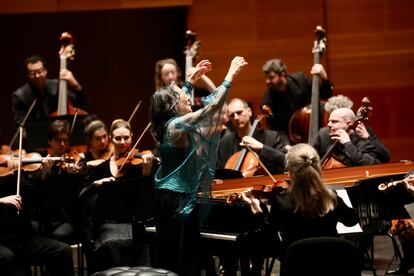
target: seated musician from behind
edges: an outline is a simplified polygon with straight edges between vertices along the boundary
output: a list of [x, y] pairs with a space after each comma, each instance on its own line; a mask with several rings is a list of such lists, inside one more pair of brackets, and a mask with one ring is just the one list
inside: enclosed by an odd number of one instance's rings
[[68, 121], [56, 120], [50, 126], [48, 130], [48, 143], [50, 147], [50, 156], [55, 157], [62, 157], [62, 161], [45, 160], [41, 172], [41, 179], [38, 184], [42, 197], [42, 201], [41, 211], [43, 220], [40, 225], [47, 234], [58, 240], [70, 243], [75, 243], [84, 237], [83, 218], [78, 198], [79, 192], [85, 185], [87, 174], [83, 159], [76, 153], [70, 153], [70, 131]]
[[86, 139], [89, 147], [89, 149], [85, 154], [85, 160], [88, 161], [102, 159], [106, 160], [113, 155], [113, 144], [109, 143], [109, 136], [105, 124], [100, 120], [94, 120], [87, 125], [84, 130]]
[[252, 111], [245, 100], [238, 98], [233, 98], [227, 106], [227, 114], [235, 130], [227, 131], [220, 141], [217, 162], [217, 168], [225, 168], [228, 161], [233, 154], [239, 151], [246, 145], [252, 149], [258, 156], [267, 169], [273, 174], [283, 173], [285, 158], [285, 154], [283, 150], [284, 146], [281, 141], [280, 136], [276, 131], [270, 130], [266, 130], [259, 128], [255, 129], [252, 136], [248, 135], [252, 128], [251, 119], [252, 115]]
[[[147, 176], [152, 182], [152, 175], [153, 157], [152, 153], [143, 154], [141, 163], [134, 166], [133, 162], [137, 159], [132, 156], [132, 160], [128, 161], [121, 170], [120, 167], [127, 156], [131, 149], [132, 137], [131, 126], [126, 120], [118, 119], [112, 123], [110, 131], [110, 139], [114, 146], [114, 155], [97, 166], [93, 167], [88, 167], [91, 184], [87, 193], [83, 193], [82, 200], [88, 214], [91, 218], [92, 224], [90, 231], [90, 239], [94, 243], [87, 250], [88, 269], [90, 273], [107, 269], [112, 267], [126, 265], [148, 265], [146, 257], [141, 251], [137, 251], [133, 240], [132, 221], [120, 221], [113, 219], [110, 221], [104, 221], [97, 219], [97, 215], [100, 211], [98, 203], [99, 193], [102, 184], [105, 182], [115, 181], [120, 179], [125, 180], [133, 179], [137, 182], [136, 185], [140, 185], [144, 179], [138, 177]], [[129, 214], [119, 214], [122, 218]]]
[[[383, 145], [370, 127], [365, 127], [364, 123], [361, 122], [356, 128], [355, 131], [358, 136], [364, 140], [369, 140], [376, 148], [378, 155], [378, 159], [383, 163], [389, 162], [391, 158], [391, 154], [387, 147]], [[337, 108], [344, 107], [352, 109], [353, 103], [351, 99], [346, 96], [342, 95], [338, 95], [329, 98], [325, 105], [325, 110], [330, 113]]]
[[327, 159], [332, 158], [343, 166], [353, 166], [377, 164], [382, 162], [378, 158], [378, 151], [371, 141], [363, 139], [352, 130], [347, 133], [347, 129], [355, 122], [356, 118], [354, 112], [348, 108], [337, 108], [330, 113], [327, 127], [321, 128], [315, 138], [311, 143], [321, 157], [324, 157], [331, 145], [335, 143], [338, 144]]
[[[12, 276], [17, 275], [16, 268], [25, 265], [45, 265], [49, 276], [74, 276], [74, 270], [72, 256], [72, 251], [69, 245], [43, 236], [33, 231], [31, 223], [26, 211], [23, 205], [22, 197], [19, 195], [5, 195], [3, 188], [8, 185], [2, 182], [6, 179], [2, 178], [0, 197], [0, 267], [1, 275], [8, 276]], [[5, 180], [13, 181], [16, 185], [16, 177]]]
[[242, 197], [250, 206], [253, 213], [257, 216], [260, 223], [258, 227], [270, 235], [277, 236], [277, 231], [281, 231], [282, 245], [282, 257], [281, 261], [283, 262], [283, 252], [294, 242], [304, 238], [324, 236], [337, 236], [337, 232], [336, 228], [337, 222], [341, 222], [347, 226], [352, 226], [359, 222], [358, 215], [356, 210], [347, 206], [339, 196], [333, 191], [327, 188], [324, 184], [321, 177], [321, 169], [319, 157], [316, 151], [310, 145], [304, 144], [297, 144], [289, 149], [286, 158], [286, 167], [290, 175], [291, 183], [286, 193], [282, 193], [274, 196], [271, 200], [271, 208], [269, 214], [266, 209], [262, 209], [259, 200], [249, 192], [242, 193]]

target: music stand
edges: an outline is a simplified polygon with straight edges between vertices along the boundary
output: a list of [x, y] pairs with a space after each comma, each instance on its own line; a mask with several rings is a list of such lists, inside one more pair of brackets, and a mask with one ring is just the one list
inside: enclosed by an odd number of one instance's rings
[[[48, 117], [37, 119], [29, 119], [26, 123], [25, 127], [26, 133], [25, 141], [26, 143], [26, 151], [42, 151], [48, 147], [49, 147], [47, 133], [50, 125], [56, 120], [66, 120], [69, 124], [70, 127], [74, 119], [74, 115], [62, 115], [64, 116]], [[84, 127], [82, 123], [85, 117], [86, 116], [79, 116], [78, 114], [71, 136], [71, 145], [82, 145], [86, 144], [84, 136]]]
[[104, 223], [105, 221], [122, 222], [143, 222], [152, 218], [153, 217], [154, 197], [154, 189], [152, 177], [139, 177], [125, 180], [118, 180], [110, 182], [105, 182], [102, 184], [97, 198], [94, 219], [97, 224]]

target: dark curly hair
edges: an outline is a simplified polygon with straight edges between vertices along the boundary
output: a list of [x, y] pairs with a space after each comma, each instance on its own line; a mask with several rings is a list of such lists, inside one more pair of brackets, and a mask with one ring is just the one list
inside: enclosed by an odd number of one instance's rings
[[163, 142], [165, 131], [165, 125], [171, 118], [176, 117], [178, 113], [176, 109], [176, 106], [179, 100], [179, 93], [173, 90], [172, 86], [167, 86], [159, 89], [152, 95], [150, 106], [150, 110], [151, 122], [152, 126], [151, 131], [152, 135], [161, 143]]

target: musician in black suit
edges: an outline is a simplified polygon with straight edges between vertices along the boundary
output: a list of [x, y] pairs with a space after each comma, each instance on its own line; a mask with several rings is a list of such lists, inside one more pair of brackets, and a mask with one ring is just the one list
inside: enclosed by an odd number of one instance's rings
[[336, 159], [346, 166], [368, 165], [382, 163], [378, 158], [378, 151], [371, 141], [359, 137], [355, 132], [347, 133], [347, 128], [355, 122], [355, 113], [350, 108], [338, 108], [331, 112], [327, 126], [319, 130], [318, 134], [311, 143], [321, 157], [325, 156], [326, 153], [332, 144], [338, 141], [335, 150], [332, 152]]
[[284, 146], [281, 141], [280, 135], [276, 131], [270, 130], [264, 130], [260, 128], [256, 128], [252, 136], [248, 135], [252, 128], [251, 119], [252, 111], [245, 100], [238, 98], [234, 98], [227, 104], [227, 114], [235, 130], [227, 131], [220, 141], [217, 162], [217, 168], [225, 168], [226, 163], [233, 154], [239, 151], [244, 147], [240, 144], [248, 145], [251, 149], [257, 153], [259, 158], [270, 172], [270, 173], [275, 174], [283, 173], [285, 157]]
[[[391, 154], [389, 150], [379, 139], [375, 134], [372, 128], [366, 126], [361, 121], [356, 128], [355, 131], [358, 136], [364, 140], [370, 141], [375, 147], [377, 151], [378, 159], [383, 163], [388, 163], [391, 159]], [[353, 101], [349, 97], [342, 95], [331, 96], [327, 101], [324, 106], [326, 111], [330, 113], [335, 109], [343, 107], [347, 108], [352, 109], [353, 105]]]
[[[21, 122], [28, 111], [33, 101], [37, 98], [37, 102], [31, 113], [29, 118], [41, 118], [46, 117], [51, 113], [57, 110], [58, 97], [59, 81], [58, 79], [48, 79], [47, 74], [46, 61], [40, 56], [35, 55], [28, 57], [25, 61], [25, 68], [28, 82], [14, 92], [13, 91], [12, 100], [12, 108], [16, 124], [22, 123]], [[59, 75], [59, 80], [66, 80], [69, 88], [68, 91], [68, 97], [72, 102], [73, 105], [83, 109], [87, 107], [88, 101], [85, 92], [80, 84], [74, 76], [72, 72], [66, 69], [62, 69]]]
[[[282, 138], [283, 144], [290, 144], [289, 133], [289, 121], [295, 111], [311, 103], [312, 87], [312, 81], [302, 72], [297, 72], [290, 74], [287, 73], [287, 67], [281, 59], [269, 59], [264, 65], [262, 69], [266, 78], [266, 84], [268, 88], [263, 97], [261, 103], [262, 109], [268, 108], [272, 111], [273, 115], [267, 119], [271, 129], [278, 131]], [[320, 96], [321, 99], [326, 99], [332, 96], [333, 85], [328, 79], [327, 73], [321, 64], [314, 64], [310, 73], [313, 75], [317, 75], [321, 77]]]
[[[0, 249], [0, 269], [1, 275], [10, 276], [14, 276], [15, 272], [18, 267], [30, 267], [32, 265], [45, 265], [49, 276], [70, 276], [74, 275], [74, 271], [71, 247], [64, 243], [48, 238], [42, 236], [33, 230], [27, 211], [27, 202], [24, 206], [21, 195], [12, 194], [8, 188], [11, 184], [15, 188], [16, 179], [15, 175], [0, 178]], [[22, 187], [23, 193], [26, 187]]]

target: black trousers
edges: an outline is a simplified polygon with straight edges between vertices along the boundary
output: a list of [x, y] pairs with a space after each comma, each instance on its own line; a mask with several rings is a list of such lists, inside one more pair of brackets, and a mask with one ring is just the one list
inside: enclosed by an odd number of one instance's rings
[[197, 211], [195, 209], [188, 215], [184, 215], [177, 212], [181, 202], [186, 195], [172, 191], [160, 189], [156, 191], [156, 195], [155, 218], [156, 222], [155, 257], [155, 266], [176, 272], [181, 276], [195, 276], [200, 275], [201, 271], [200, 265], [201, 241]]
[[0, 241], [0, 267], [1, 275], [9, 276], [13, 276], [17, 265], [45, 265], [50, 276], [74, 276], [74, 271], [71, 247], [67, 244], [44, 237], [38, 235], [34, 235], [26, 238], [15, 238]]

